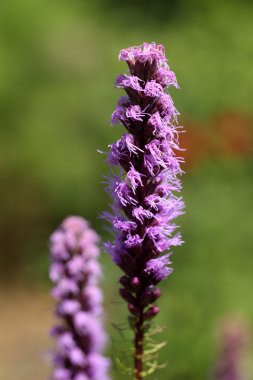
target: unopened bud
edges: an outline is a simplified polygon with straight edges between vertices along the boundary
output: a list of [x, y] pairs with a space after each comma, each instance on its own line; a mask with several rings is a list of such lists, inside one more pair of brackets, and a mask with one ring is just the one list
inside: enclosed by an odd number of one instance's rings
[[150, 319], [156, 316], [159, 312], [159, 307], [155, 306], [151, 306], [146, 312], [144, 315], [144, 318], [145, 320]]
[[132, 304], [135, 304], [135, 298], [133, 297], [131, 293], [124, 288], [120, 288], [119, 291], [120, 294], [123, 299], [128, 302]]
[[122, 286], [128, 290], [132, 292], [135, 291], [138, 287], [140, 283], [140, 282], [138, 278], [139, 277], [135, 277], [131, 278], [125, 275], [121, 277], [119, 281]]
[[125, 275], [121, 277], [119, 281], [122, 286], [127, 289], [131, 289], [131, 278], [127, 276], [125, 276]]
[[152, 288], [154, 289], [147, 289], [144, 293], [142, 300], [141, 299], [142, 305], [146, 306], [147, 305], [155, 302], [161, 295], [161, 290], [157, 288]]
[[139, 314], [139, 309], [135, 306], [133, 304], [129, 303], [128, 306], [129, 311], [135, 316], [138, 316]]

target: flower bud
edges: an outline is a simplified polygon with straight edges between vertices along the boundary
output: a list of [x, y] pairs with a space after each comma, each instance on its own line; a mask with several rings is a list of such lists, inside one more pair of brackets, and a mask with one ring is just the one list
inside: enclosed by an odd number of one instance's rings
[[129, 303], [128, 306], [128, 308], [132, 315], [133, 314], [134, 316], [138, 316], [140, 312], [138, 308], [132, 304]]
[[159, 307], [155, 306], [151, 306], [146, 312], [144, 315], [144, 319], [146, 320], [151, 319], [156, 316], [159, 312]]
[[123, 299], [128, 302], [132, 304], [135, 304], [136, 301], [132, 294], [129, 292], [124, 288], [120, 288], [119, 291], [120, 294]]
[[143, 298], [141, 300], [142, 305], [147, 306], [147, 305], [155, 302], [161, 295], [161, 290], [158, 288], [155, 288], [151, 289], [147, 289], [144, 293]]

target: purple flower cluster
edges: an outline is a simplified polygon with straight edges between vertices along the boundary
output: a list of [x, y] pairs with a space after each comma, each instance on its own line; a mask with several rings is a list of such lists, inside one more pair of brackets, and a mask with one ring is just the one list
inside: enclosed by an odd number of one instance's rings
[[[118, 58], [127, 63], [129, 70], [128, 74], [118, 76], [115, 83], [116, 87], [124, 89], [127, 95], [121, 97], [111, 119], [113, 125], [120, 123], [126, 128], [127, 132], [117, 141], [110, 146], [108, 160], [111, 165], [120, 167], [119, 174], [108, 177], [108, 191], [113, 198], [112, 211], [104, 213], [104, 218], [112, 224], [112, 228], [115, 234], [115, 241], [106, 243], [106, 249], [111, 255], [115, 263], [126, 273], [120, 280], [121, 285], [120, 294], [128, 302], [128, 306], [135, 319], [135, 335], [136, 357], [141, 357], [143, 352], [143, 336], [144, 322], [157, 314], [159, 310], [155, 303], [161, 292], [154, 287], [173, 271], [169, 266], [171, 253], [170, 248], [182, 244], [180, 233], [174, 233], [177, 227], [173, 221], [177, 217], [182, 214], [184, 206], [182, 199], [175, 194], [181, 190], [181, 183], [179, 177], [182, 173], [180, 166], [181, 159], [177, 157], [175, 151], [179, 149], [178, 140], [179, 128], [176, 124], [178, 113], [171, 97], [165, 89], [172, 86], [178, 88], [177, 80], [174, 73], [169, 69], [163, 46], [152, 43], [145, 43], [141, 46], [128, 48], [121, 51]], [[137, 379], [141, 379], [141, 362], [136, 364]], [[164, 251], [168, 252], [162, 255]]]
[[97, 259], [100, 252], [97, 245], [98, 236], [81, 217], [73, 216], [65, 219], [60, 227], [51, 235], [50, 242], [51, 254], [50, 277], [55, 285], [52, 291], [52, 295], [57, 301], [56, 315], [63, 322], [52, 329], [52, 334], [57, 340], [57, 352], [54, 358], [55, 368], [51, 380], [109, 380], [108, 371], [111, 362], [102, 355], [106, 342], [106, 337], [101, 320], [103, 295], [97, 285], [101, 272]]
[[215, 380], [246, 380], [244, 364], [244, 358], [247, 345], [247, 333], [243, 325], [235, 321], [229, 321], [224, 325], [221, 338], [221, 344], [219, 356], [216, 367], [214, 377]]

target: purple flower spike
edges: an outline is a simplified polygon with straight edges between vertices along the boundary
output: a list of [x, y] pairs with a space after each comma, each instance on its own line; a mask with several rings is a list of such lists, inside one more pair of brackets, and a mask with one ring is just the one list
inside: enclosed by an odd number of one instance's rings
[[[52, 234], [50, 240], [51, 260], [50, 277], [55, 285], [51, 295], [57, 300], [56, 314], [62, 321], [62, 325], [57, 325], [51, 331], [51, 335], [57, 340], [57, 351], [54, 362], [55, 368], [51, 376], [51, 380], [110, 380], [108, 373], [110, 366], [110, 360], [102, 356], [105, 347], [107, 338], [103, 328], [102, 319], [102, 307], [103, 295], [97, 284], [101, 274], [101, 270], [97, 258], [99, 254], [97, 243], [99, 239], [97, 235], [81, 217], [72, 216], [65, 219], [59, 229]], [[95, 357], [97, 368], [93, 369]]]
[[246, 325], [242, 321], [236, 320], [227, 320], [223, 326], [220, 332], [220, 343], [219, 354], [214, 373], [213, 380], [244, 380], [248, 379], [246, 372], [245, 364], [246, 364], [245, 360], [248, 343], [248, 333]]
[[179, 150], [178, 139], [180, 128], [176, 125], [178, 113], [171, 97], [165, 90], [172, 86], [179, 88], [174, 72], [170, 70], [166, 59], [164, 47], [153, 43], [145, 43], [141, 46], [133, 47], [122, 50], [119, 55], [119, 60], [127, 62], [129, 70], [127, 75], [119, 75], [116, 81], [116, 86], [125, 90], [127, 96], [120, 99], [111, 119], [112, 124], [121, 123], [128, 132], [123, 134], [121, 139], [109, 146], [108, 163], [120, 167], [119, 174], [113, 174], [108, 179], [108, 184], [107, 188], [113, 200], [112, 213], [104, 213], [104, 218], [111, 223], [116, 237], [115, 241], [106, 243], [105, 248], [112, 257], [114, 262], [123, 270], [124, 274], [120, 280], [121, 286], [120, 295], [128, 304], [128, 309], [132, 315], [135, 337], [135, 351], [134, 355], [135, 369], [135, 380], [143, 379], [144, 334], [146, 322], [157, 315], [160, 309], [155, 304], [160, 295], [160, 291], [155, 286], [170, 275], [172, 271], [169, 260], [171, 247], [182, 244], [180, 233], [174, 233], [177, 227], [173, 220], [183, 213], [184, 204], [180, 197], [176, 195], [181, 190], [181, 183], [179, 178], [183, 172], [180, 167], [182, 159], [176, 156], [176, 150]]

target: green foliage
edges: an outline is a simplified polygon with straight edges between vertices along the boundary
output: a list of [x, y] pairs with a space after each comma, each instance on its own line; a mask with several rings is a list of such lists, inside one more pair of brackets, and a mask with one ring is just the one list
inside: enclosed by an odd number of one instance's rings
[[[128, 321], [130, 323], [113, 324], [113, 327], [116, 331], [118, 338], [113, 338], [112, 354], [116, 371], [119, 371], [127, 376], [134, 377], [133, 359], [134, 355], [133, 335], [132, 331], [135, 323], [135, 319], [129, 316]], [[166, 367], [166, 363], [162, 364], [159, 364], [159, 351], [166, 346], [166, 342], [159, 342], [156, 335], [163, 332], [163, 328], [160, 327], [153, 324], [153, 322], [147, 322], [144, 327], [145, 332], [143, 360], [143, 370], [142, 374], [143, 378], [154, 374], [158, 370]]]

